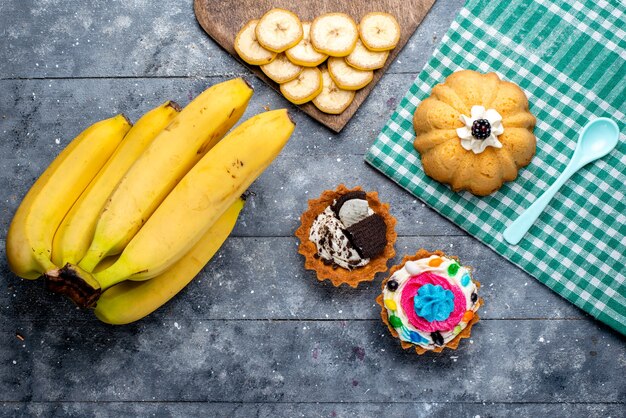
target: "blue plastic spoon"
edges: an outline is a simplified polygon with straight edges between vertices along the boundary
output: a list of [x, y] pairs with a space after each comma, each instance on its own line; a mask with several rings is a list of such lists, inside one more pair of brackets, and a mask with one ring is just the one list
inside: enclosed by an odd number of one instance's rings
[[580, 133], [578, 142], [570, 162], [566, 168], [553, 184], [512, 223], [503, 231], [503, 237], [509, 244], [517, 245], [561, 187], [574, 173], [587, 164], [605, 156], [617, 146], [619, 135], [619, 128], [614, 120], [607, 118], [600, 118], [588, 122]]

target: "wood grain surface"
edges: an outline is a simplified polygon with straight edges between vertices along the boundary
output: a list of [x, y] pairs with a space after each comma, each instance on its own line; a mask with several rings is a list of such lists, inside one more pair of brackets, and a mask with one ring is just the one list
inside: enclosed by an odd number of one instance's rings
[[[445, 33], [465, 0], [438, 0], [348, 125], [339, 133], [333, 133], [279, 95], [209, 37], [195, 21], [193, 0], [6, 0], [0, 3], [0, 54], [0, 184], [0, 417], [101, 417], [105, 416], [208, 417], [425, 417], [532, 417], [599, 418], [624, 416], [626, 402], [626, 338], [598, 322], [426, 206], [363, 162], [364, 155]], [[278, 158], [250, 188], [252, 192], [231, 237], [192, 283], [170, 302], [142, 321], [119, 328], [100, 323], [91, 313], [78, 310], [70, 302], [45, 291], [40, 281], [23, 281], [11, 273], [7, 265], [4, 239], [13, 214], [32, 183], [71, 139], [89, 124], [122, 111], [135, 121], [146, 111], [170, 98], [184, 105], [210, 85], [241, 75], [253, 83], [255, 92], [242, 121], [268, 108], [288, 107], [297, 123], [297, 130]], [[383, 275], [354, 289], [319, 282], [305, 269], [293, 234], [308, 200], [342, 182], [378, 191], [398, 221], [395, 263], [419, 247], [444, 250], [474, 267], [485, 303], [471, 337], [454, 352], [420, 356], [401, 349], [380, 320], [376, 300]]]
[[270, 85], [273, 89], [279, 92], [279, 85], [267, 77], [258, 66], [249, 65], [240, 59], [234, 49], [234, 40], [237, 33], [250, 19], [259, 19], [267, 11], [273, 8], [282, 8], [290, 10], [297, 14], [302, 21], [311, 21], [320, 14], [331, 12], [342, 12], [348, 14], [358, 23], [362, 16], [370, 12], [384, 11], [393, 14], [397, 19], [401, 27], [401, 35], [399, 43], [390, 53], [384, 67], [374, 72], [373, 80], [365, 87], [357, 92], [351, 105], [339, 115], [331, 115], [320, 111], [310, 102], [299, 106], [304, 112], [336, 132], [341, 131], [367, 97], [404, 46], [432, 6], [435, 0], [373, 0], [369, 1], [335, 0], [307, 0], [303, 1], [283, 0], [234, 0], [230, 1], [194, 0], [195, 14], [202, 28], [219, 44], [227, 51], [238, 59], [260, 78]]

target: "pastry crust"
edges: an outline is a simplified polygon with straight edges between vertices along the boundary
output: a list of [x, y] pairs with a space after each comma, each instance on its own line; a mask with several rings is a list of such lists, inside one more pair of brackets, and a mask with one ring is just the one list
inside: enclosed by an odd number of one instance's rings
[[317, 216], [321, 213], [339, 197], [351, 191], [362, 191], [361, 187], [349, 189], [341, 183], [336, 190], [325, 190], [319, 198], [308, 201], [308, 208], [301, 216], [301, 224], [294, 234], [300, 239], [298, 252], [305, 257], [305, 269], [315, 271], [319, 281], [330, 280], [335, 287], [345, 284], [356, 288], [360, 282], [372, 281], [377, 273], [387, 271], [387, 261], [395, 256], [394, 245], [398, 235], [395, 230], [396, 220], [389, 212], [389, 204], [379, 202], [378, 192], [366, 192], [366, 198], [371, 209], [383, 218], [387, 227], [386, 232], [387, 244], [383, 252], [376, 257], [371, 259], [367, 265], [350, 270], [325, 264], [320, 258], [316, 258], [317, 250], [316, 244], [309, 240], [309, 233], [312, 225]]
[[[423, 347], [401, 340], [399, 340], [403, 349], [407, 349], [414, 348], [418, 356], [430, 352], [441, 353], [445, 348], [456, 350], [462, 338], [469, 338], [471, 333], [471, 328], [480, 320], [477, 311], [464, 329], [453, 339], [444, 345], [431, 350], [424, 349]], [[458, 257], [446, 255], [443, 251], [437, 250], [431, 252], [424, 249], [420, 249], [413, 255], [405, 256], [399, 264], [392, 267], [389, 272], [389, 276], [382, 281], [381, 290], [384, 290], [387, 282], [393, 275], [397, 271], [403, 268], [407, 261], [413, 261], [429, 257], [433, 255], [455, 259], [458, 263]], [[375, 301], [381, 306], [381, 319], [387, 326], [390, 332], [394, 337], [399, 339], [399, 334], [391, 325], [388, 319], [388, 314], [384, 304], [382, 292]], [[482, 306], [484, 302], [482, 298], [478, 298], [478, 307]], [[480, 283], [472, 278], [472, 280], [477, 287], [480, 288]], [[463, 266], [465, 267], [471, 270], [470, 266]]]
[[[472, 70], [463, 70], [451, 74], [444, 82], [437, 85], [432, 89], [431, 95], [419, 104], [414, 114], [413, 123], [416, 134], [414, 148], [419, 152], [424, 171], [428, 176], [442, 183], [449, 184], [453, 191], [466, 190], [478, 196], [488, 195], [498, 190], [505, 181], [512, 181], [517, 177], [519, 169], [529, 164], [536, 151], [536, 140], [533, 132], [536, 120], [530, 112], [528, 101], [525, 94], [516, 84], [502, 80], [494, 73], [483, 74]], [[502, 148], [488, 146], [478, 154], [461, 146], [461, 139], [455, 130], [465, 126], [461, 119], [461, 115], [470, 115], [473, 106], [481, 106], [487, 109], [494, 109], [502, 118], [503, 133], [498, 136]]]

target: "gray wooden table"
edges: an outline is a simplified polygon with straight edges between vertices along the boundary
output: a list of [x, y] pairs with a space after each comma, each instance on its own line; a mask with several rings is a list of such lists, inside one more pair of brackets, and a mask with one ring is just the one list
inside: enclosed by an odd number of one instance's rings
[[[185, 104], [209, 85], [239, 75], [247, 76], [257, 90], [244, 118], [269, 108], [292, 107], [213, 43], [196, 24], [190, 0], [126, 1], [3, 0], [0, 4], [0, 134], [0, 248], [0, 416], [30, 415], [53, 416], [297, 416], [505, 416], [622, 417], [626, 415], [626, 339], [589, 317], [399, 188], [363, 163], [363, 155], [447, 29], [463, 0], [439, 0], [375, 90], [341, 134], [336, 135], [294, 109], [298, 129], [280, 157], [250, 188], [256, 194], [249, 201], [232, 236], [201, 275], [174, 300], [147, 319], [122, 328], [100, 324], [90, 312], [79, 311], [67, 301], [45, 292], [40, 282], [23, 282], [9, 272], [4, 255], [4, 240], [11, 217], [32, 182], [73, 137], [92, 122], [122, 111], [135, 120], [144, 112], [169, 98]], [[341, 182], [378, 191], [398, 219], [398, 254], [410, 253], [421, 247], [444, 250], [476, 268], [486, 305], [470, 341], [465, 340], [456, 352], [422, 356], [401, 349], [380, 321], [375, 298], [382, 278], [353, 290], [319, 283], [304, 268], [293, 233], [309, 199]]]

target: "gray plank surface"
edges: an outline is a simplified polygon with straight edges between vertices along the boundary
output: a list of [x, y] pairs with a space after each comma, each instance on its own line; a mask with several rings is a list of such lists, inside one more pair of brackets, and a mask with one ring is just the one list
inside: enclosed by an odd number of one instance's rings
[[[356, 289], [345, 286], [336, 289], [327, 281], [320, 284], [312, 272], [302, 270], [303, 258], [294, 250], [298, 239], [289, 237], [231, 237], [200, 275], [175, 299], [152, 316], [163, 322], [170, 317], [183, 318], [188, 317], [200, 320], [240, 319], [305, 320], [365, 320], [378, 319], [380, 310], [374, 301], [380, 291], [380, 281], [385, 275], [379, 274], [376, 281], [363, 284]], [[396, 246], [399, 254], [391, 263], [399, 263], [403, 255], [422, 247], [430, 249], [443, 249], [451, 254], [459, 254], [463, 263], [475, 267], [475, 277], [482, 285], [480, 293], [486, 302], [480, 316], [487, 319], [585, 319], [589, 316], [569, 303], [555, 303], [554, 293], [504, 259], [492, 256], [491, 251], [470, 237], [401, 237]], [[10, 278], [0, 289], [0, 312], [20, 320], [41, 321], [51, 317], [63, 324], [84, 320], [92, 316], [73, 308], [71, 303], [44, 291], [41, 282], [24, 282], [17, 278]], [[29, 302], [35, 300], [48, 308], [34, 310]], [[573, 321], [571, 326], [575, 328], [582, 326], [580, 321]], [[7, 269], [3, 256], [0, 268]], [[284, 293], [286, 288], [290, 294], [287, 298]]]
[[[28, 339], [23, 342], [15, 338], [13, 325], [0, 327], [1, 340], [12, 342], [1, 349], [0, 362], [9, 365], [11, 372], [2, 381], [3, 400], [26, 401], [133, 401], [276, 402], [413, 402], [417, 399], [422, 402], [623, 402], [626, 381], [612, 377], [626, 373], [626, 352], [618, 337], [607, 332], [600, 332], [601, 325], [589, 321], [483, 320], [474, 328], [471, 340], [462, 341], [458, 350], [441, 355], [417, 356], [414, 352], [402, 350], [379, 320], [199, 320], [172, 315], [162, 323], [151, 319], [144, 323], [121, 327], [106, 326], [94, 320], [67, 324], [52, 318], [42, 321], [18, 321]], [[498, 361], [506, 351], [508, 361]], [[610, 374], [605, 368], [612, 365]]]
[[[194, 20], [191, 1], [9, 0], [0, 3], [0, 94], [0, 247], [0, 416], [317, 416], [332, 417], [355, 416], [539, 416], [588, 417], [623, 416], [626, 408], [626, 346], [624, 337], [601, 325], [365, 165], [362, 157], [447, 29], [463, 0], [439, 0], [403, 51], [343, 132], [337, 136], [302, 114], [249, 73], [208, 38]], [[135, 121], [142, 113], [170, 98], [183, 105], [209, 85], [241, 74], [252, 82], [256, 91], [244, 118], [268, 108], [290, 107], [299, 128], [279, 158], [250, 188], [256, 194], [250, 198], [230, 239], [194, 282], [166, 306], [139, 323], [123, 327], [107, 326], [57, 296], [45, 293], [41, 282], [23, 282], [8, 271], [3, 243], [11, 217], [31, 184], [66, 144], [90, 123], [122, 111]], [[475, 267], [486, 303], [479, 323], [457, 351], [421, 357], [401, 349], [378, 318], [379, 308], [373, 303], [384, 275], [355, 289], [320, 283], [304, 267], [293, 233], [307, 200], [342, 182], [378, 191], [398, 220], [397, 258], [421, 247], [442, 249]]]
[[623, 406], [618, 404], [570, 403], [566, 404], [552, 403], [487, 403], [455, 402], [445, 403], [417, 402], [389, 404], [385, 402], [377, 403], [247, 403], [227, 402], [223, 403], [207, 402], [148, 402], [139, 403], [129, 402], [92, 403], [88, 402], [48, 402], [10, 403], [0, 404], [0, 416], [12, 417], [22, 415], [57, 417], [95, 418], [107, 414], [118, 416], [195, 416], [247, 418], [251, 417], [272, 418], [279, 416], [324, 418], [343, 417], [351, 417], [358, 418], [372, 416], [429, 418], [466, 417], [497, 417], [513, 415], [527, 417], [551, 417], [569, 414], [574, 417], [599, 418], [622, 416]]
[[[3, 27], [5, 59], [0, 61], [0, 74], [3, 78], [110, 77], [145, 77], [162, 76], [181, 77], [214, 75], [234, 75], [247, 72], [244, 67], [224, 54], [221, 48], [210, 40], [195, 20], [191, 0], [162, 0], [156, 6], [147, 0], [117, 1], [97, 0], [83, 1], [46, 0], [6, 0], [0, 4]], [[415, 74], [421, 69], [447, 29], [455, 14], [463, 5], [463, 0], [438, 1], [389, 71]]]
[[[13, 139], [10, 143], [1, 145], [8, 150], [17, 147], [25, 138], [27, 142], [38, 141], [55, 148], [51, 153], [51, 158], [87, 125], [117, 113], [124, 113], [134, 122], [145, 112], [167, 100], [174, 100], [184, 106], [194, 97], [211, 85], [232, 78], [228, 74], [213, 76], [176, 79], [160, 77], [156, 78], [95, 78], [7, 80], [0, 80], [0, 87], [7, 97], [0, 105], [0, 114], [2, 118], [2, 134]], [[354, 118], [368, 120], [368, 123], [349, 123], [340, 134], [336, 134], [311, 119], [251, 74], [242, 74], [253, 85], [255, 92], [243, 119], [267, 109], [290, 108], [300, 131], [306, 134], [289, 143], [285, 152], [305, 157], [311, 155], [364, 155], [397, 105], [398, 93], [409, 88], [415, 76], [411, 74], [388, 74], [379, 84], [358, 111]]]

